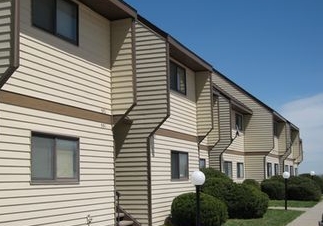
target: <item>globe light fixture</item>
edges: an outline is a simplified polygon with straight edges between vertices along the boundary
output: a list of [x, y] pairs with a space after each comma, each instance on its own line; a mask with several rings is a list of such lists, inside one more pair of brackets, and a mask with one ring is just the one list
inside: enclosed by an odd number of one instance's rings
[[287, 181], [290, 177], [290, 173], [286, 171], [283, 173], [283, 177], [285, 182], [285, 210], [287, 210]]
[[200, 226], [200, 189], [201, 185], [203, 185], [205, 181], [205, 176], [203, 172], [199, 171], [194, 171], [191, 176], [191, 181], [194, 186], [195, 184], [196, 190], [196, 226]]
[[312, 179], [313, 179], [315, 175], [315, 171], [310, 171], [310, 175]]

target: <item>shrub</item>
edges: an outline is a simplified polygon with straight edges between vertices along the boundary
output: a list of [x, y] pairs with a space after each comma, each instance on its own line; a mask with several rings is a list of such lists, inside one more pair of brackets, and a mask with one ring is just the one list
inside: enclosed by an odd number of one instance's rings
[[230, 194], [226, 198], [226, 203], [228, 206], [229, 217], [232, 218], [246, 219], [255, 218], [261, 218], [266, 213], [268, 206], [269, 199], [268, 196], [259, 190], [255, 189], [249, 185], [241, 184], [235, 184], [231, 187]]
[[317, 201], [319, 201], [321, 197], [322, 193], [321, 194], [321, 189], [317, 183], [309, 178], [302, 176], [298, 176], [300, 177], [291, 177], [288, 182], [288, 199], [295, 200]]
[[265, 193], [269, 196], [270, 199], [276, 200], [280, 200], [284, 199], [285, 195], [285, 189], [284, 182], [280, 182], [280, 180], [275, 180], [277, 179], [272, 180], [271, 179], [267, 180], [264, 180], [261, 184], [261, 191]]
[[321, 189], [321, 193], [323, 193], [323, 178], [319, 176], [316, 175], [312, 176], [309, 174], [301, 174], [300, 177], [306, 177], [314, 180], [320, 188]]
[[245, 179], [243, 182], [243, 184], [252, 186], [253, 187], [258, 189], [259, 191], [260, 189], [260, 185], [256, 180], [252, 179]]
[[223, 173], [220, 171], [216, 170], [213, 168], [204, 168], [200, 170], [205, 174], [206, 180], [210, 178], [216, 177], [217, 178], [225, 178], [229, 179], [229, 177], [228, 177]]
[[[196, 223], [196, 193], [186, 193], [176, 197], [173, 201], [171, 207], [172, 223], [177, 226], [194, 226]], [[200, 208], [200, 214], [201, 225], [206, 226], [220, 226], [226, 221], [228, 216], [227, 209], [226, 205], [221, 201], [207, 194], [201, 193], [200, 199], [201, 203]]]
[[216, 178], [215, 177], [207, 179], [202, 187], [202, 191], [207, 194], [217, 198], [225, 202], [226, 198], [229, 194], [232, 186], [234, 186], [234, 182], [230, 179], [228, 177], [224, 178]]
[[269, 200], [267, 195], [262, 192], [254, 187], [246, 184], [237, 184], [228, 179], [220, 178], [212, 178], [207, 180], [203, 187], [203, 192], [207, 194], [211, 195], [225, 202], [228, 207], [229, 218], [258, 218], [263, 216], [267, 209]]

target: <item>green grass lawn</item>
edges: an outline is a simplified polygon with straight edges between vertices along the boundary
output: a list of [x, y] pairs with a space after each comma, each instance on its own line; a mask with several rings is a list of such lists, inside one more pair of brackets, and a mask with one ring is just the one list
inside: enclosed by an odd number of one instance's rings
[[[287, 202], [287, 206], [290, 207], [312, 207], [318, 203], [317, 201], [302, 201], [288, 200]], [[285, 205], [285, 201], [283, 200], [270, 200], [269, 202], [269, 206], [272, 207], [284, 207]]]
[[274, 226], [284, 226], [303, 213], [302, 211], [298, 211], [290, 210], [287, 211], [283, 210], [276, 210], [268, 209], [266, 213], [263, 218], [255, 219], [242, 220], [240, 219], [230, 219], [222, 226]]

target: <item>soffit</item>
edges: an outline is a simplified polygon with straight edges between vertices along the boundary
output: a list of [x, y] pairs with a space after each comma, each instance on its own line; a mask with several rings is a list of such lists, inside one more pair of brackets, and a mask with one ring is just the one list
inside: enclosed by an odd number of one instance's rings
[[110, 20], [115, 20], [127, 18], [131, 17], [136, 19], [137, 15], [137, 14], [136, 10], [124, 2], [119, 0], [78, 0], [96, 12]]
[[167, 38], [169, 45], [170, 56], [186, 66], [194, 71], [212, 71], [212, 66], [199, 57], [191, 51], [169, 35]]

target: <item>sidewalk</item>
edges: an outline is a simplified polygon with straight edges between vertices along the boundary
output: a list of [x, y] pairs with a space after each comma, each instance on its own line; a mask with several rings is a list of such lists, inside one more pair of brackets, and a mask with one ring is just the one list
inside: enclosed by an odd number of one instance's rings
[[313, 207], [311, 208], [287, 208], [289, 209], [293, 209], [298, 210], [305, 211], [305, 213], [303, 213], [297, 218], [288, 224], [287, 226], [318, 226], [318, 222], [322, 220], [323, 208], [323, 201], [321, 201]]

